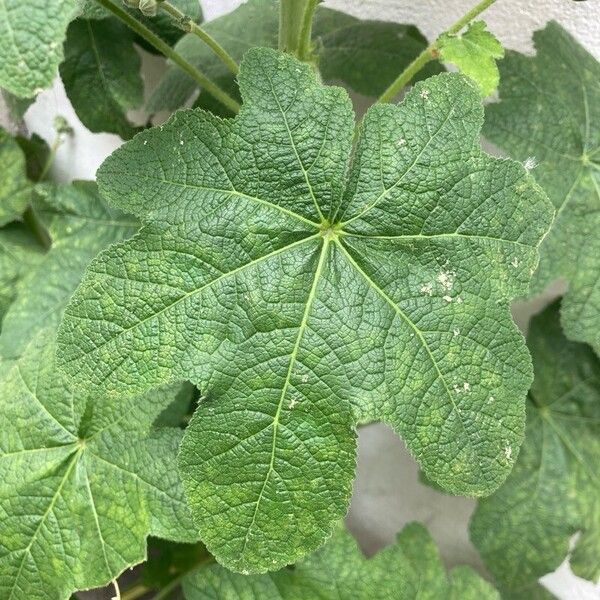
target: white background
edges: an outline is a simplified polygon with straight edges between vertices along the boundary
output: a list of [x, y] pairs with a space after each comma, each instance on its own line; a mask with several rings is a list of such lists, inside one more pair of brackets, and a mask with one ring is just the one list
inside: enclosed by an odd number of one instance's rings
[[[473, 500], [442, 495], [418, 483], [416, 464], [406, 451], [401, 441], [384, 425], [371, 425], [361, 429], [359, 440], [359, 455], [354, 495], [347, 522], [366, 553], [371, 554], [383, 546], [393, 542], [395, 534], [409, 521], [418, 520], [426, 524], [437, 542], [447, 566], [468, 562], [483, 572], [483, 566], [468, 538], [467, 524], [475, 504]], [[568, 0], [499, 0], [484, 15], [489, 27], [506, 47], [531, 52], [531, 34], [551, 19], [557, 20], [582, 42], [600, 60], [600, 0], [575, 1]], [[54, 114], [63, 114], [75, 128], [75, 135], [59, 149], [53, 171], [56, 177], [66, 181], [77, 178], [93, 178], [96, 169], [110, 152], [121, 143], [115, 135], [90, 133], [80, 125], [58, 81], [52, 88], [41, 95], [26, 115], [26, 125], [30, 132], [36, 132], [51, 142], [54, 136], [51, 125]], [[474, 5], [472, 0], [328, 0], [325, 5], [360, 17], [416, 24], [430, 40]], [[600, 588], [573, 576], [565, 563], [556, 573], [544, 577], [542, 581], [558, 597], [565, 600], [600, 600]], [[229, 11], [239, 4], [240, 0], [205, 0], [201, 2], [207, 20]], [[145, 60], [145, 75], [147, 88], [151, 88], [159, 75], [158, 60]], [[515, 316], [521, 327], [525, 324], [533, 306], [539, 308], [541, 302], [516, 305]]]

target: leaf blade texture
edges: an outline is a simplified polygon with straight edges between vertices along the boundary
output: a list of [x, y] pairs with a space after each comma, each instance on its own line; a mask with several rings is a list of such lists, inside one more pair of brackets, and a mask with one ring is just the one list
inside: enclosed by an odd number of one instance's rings
[[597, 205], [600, 200], [600, 116], [600, 64], [564, 30], [556, 22], [552, 22], [533, 35], [537, 52], [533, 58], [510, 51], [501, 65], [500, 103], [488, 106], [484, 135], [501, 148], [528, 165], [556, 208], [556, 221], [541, 247], [540, 265], [533, 279], [532, 292], [539, 292], [556, 279], [564, 278], [570, 286], [561, 307], [563, 328], [571, 339], [588, 343], [600, 352], [600, 276]]
[[10, 254], [10, 271], [7, 264], [7, 277], [15, 270], [22, 274], [18, 289], [11, 289], [12, 304], [7, 309], [0, 337], [0, 356], [7, 359], [16, 359], [39, 330], [58, 327], [65, 306], [78, 284], [89, 262], [102, 250], [114, 242], [120, 241], [134, 234], [140, 226], [136, 219], [118, 210], [109, 208], [101, 199], [93, 182], [77, 181], [69, 185], [47, 185], [37, 187], [34, 208], [38, 216], [47, 228], [52, 239], [52, 246], [44, 256], [34, 253], [35, 244], [27, 249], [27, 255], [36, 261], [29, 267], [23, 256], [14, 257], [15, 251]]
[[4, 424], [0, 441], [0, 505], [3, 516], [3, 531], [0, 549], [0, 589], [3, 598], [11, 600], [47, 597], [68, 599], [72, 591], [105, 585], [128, 567], [145, 559], [145, 538], [150, 533], [179, 541], [195, 541], [196, 535], [175, 466], [175, 458], [181, 435], [181, 430], [169, 428], [150, 431], [153, 419], [172, 399], [177, 390], [177, 385], [153, 391], [134, 401], [119, 404], [86, 398], [74, 393], [54, 369], [54, 330], [42, 330], [32, 341], [18, 361], [3, 363], [0, 375], [1, 396], [0, 411]]
[[[354, 469], [355, 423], [367, 418], [385, 420], [402, 436], [428, 475], [448, 490], [476, 495], [491, 493], [508, 474], [522, 438], [525, 393], [530, 381], [530, 362], [522, 339], [508, 315], [508, 301], [527, 289], [529, 273], [537, 263], [537, 246], [552, 217], [550, 204], [520, 164], [483, 155], [477, 142], [483, 112], [475, 86], [459, 74], [440, 75], [416, 86], [400, 106], [374, 106], [365, 117], [358, 149], [347, 178], [355, 120], [345, 91], [319, 85], [309, 67], [273, 50], [257, 49], [247, 53], [239, 77], [245, 107], [235, 120], [223, 120], [198, 110], [177, 113], [166, 125], [138, 135], [106, 161], [99, 173], [101, 191], [111, 204], [141, 216], [147, 225], [131, 241], [114, 246], [94, 260], [66, 312], [59, 336], [59, 364], [81, 386], [112, 396], [138, 392], [166, 381], [188, 379], [206, 394], [186, 432], [179, 463], [204, 544], [229, 569], [260, 572], [286, 565], [321, 544], [331, 527], [346, 512]], [[506, 444], [516, 452], [506, 459]]]
[[600, 503], [600, 481], [593, 465], [599, 449], [600, 407], [600, 363], [590, 347], [566, 339], [559, 325], [559, 302], [555, 303], [533, 319], [528, 340], [534, 361], [535, 379], [528, 400], [528, 423], [525, 441], [515, 468], [505, 483], [493, 496], [480, 500], [470, 526], [471, 537], [490, 570], [510, 597], [520, 598], [530, 597], [532, 588], [536, 588], [538, 578], [556, 569], [568, 555], [571, 537], [578, 531], [582, 533], [571, 554], [571, 566], [576, 574], [596, 581], [600, 575], [600, 564], [598, 551]]
[[34, 0], [30, 2], [22, 2], [18, 0], [4, 0], [0, 8], [0, 86], [21, 98], [29, 98], [50, 85], [56, 73], [57, 68], [63, 57], [62, 45], [67, 27], [76, 10], [76, 0]]

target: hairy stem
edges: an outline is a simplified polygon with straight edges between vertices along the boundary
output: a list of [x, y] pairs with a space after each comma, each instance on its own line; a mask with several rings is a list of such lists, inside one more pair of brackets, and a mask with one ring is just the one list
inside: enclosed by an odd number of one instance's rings
[[[390, 85], [381, 95], [377, 101], [383, 103], [390, 102], [403, 87], [408, 84], [417, 73], [429, 62], [438, 57], [437, 40], [424, 49]], [[482, 0], [473, 7], [459, 19], [443, 32], [449, 34], [456, 34], [476, 17], [494, 3], [497, 0]]]
[[176, 20], [178, 26], [183, 30], [194, 35], [204, 42], [223, 62], [228, 69], [234, 74], [238, 73], [239, 69], [238, 65], [228, 52], [209, 34], [196, 23], [193, 19], [186, 15], [175, 6], [166, 0], [159, 0], [158, 6]]
[[313, 0], [280, 0], [279, 29], [279, 49], [299, 57], [300, 41], [300, 35], [303, 28], [305, 15], [309, 7]]
[[308, 0], [307, 4], [306, 4], [299, 35], [298, 52], [298, 57], [300, 60], [307, 61], [311, 60], [312, 54], [311, 42], [312, 30], [312, 24], [316, 7], [318, 3], [318, 0]]
[[237, 113], [241, 106], [231, 96], [185, 59], [181, 55], [154, 33], [139, 21], [123, 9], [116, 5], [110, 0], [95, 0], [102, 6], [118, 18], [160, 52], [183, 70], [198, 83], [201, 87], [233, 112]]

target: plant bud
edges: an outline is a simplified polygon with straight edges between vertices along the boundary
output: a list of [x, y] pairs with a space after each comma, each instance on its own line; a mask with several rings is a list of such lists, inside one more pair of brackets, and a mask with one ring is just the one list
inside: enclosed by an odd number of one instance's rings
[[150, 17], [156, 16], [157, 10], [158, 5], [157, 0], [139, 0], [139, 9], [143, 15]]

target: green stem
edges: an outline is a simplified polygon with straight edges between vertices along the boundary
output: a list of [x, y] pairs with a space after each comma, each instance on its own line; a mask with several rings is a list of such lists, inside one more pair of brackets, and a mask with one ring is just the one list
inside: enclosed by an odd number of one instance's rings
[[279, 49], [299, 57], [300, 43], [300, 36], [304, 23], [305, 16], [310, 4], [312, 4], [313, 0], [280, 0], [279, 29]]
[[180, 574], [158, 592], [151, 600], [164, 600], [170, 596], [181, 584], [184, 579], [193, 572], [207, 564], [214, 562], [214, 558], [210, 555], [207, 555], [204, 559], [188, 570]]
[[136, 33], [173, 62], [199, 83], [200, 86], [233, 112], [237, 113], [241, 106], [228, 94], [192, 65], [170, 46], [139, 21], [123, 9], [116, 5], [110, 0], [95, 0], [102, 6], [122, 21]]
[[302, 24], [299, 36], [298, 51], [298, 58], [306, 62], [311, 60], [312, 56], [311, 40], [312, 34], [312, 24], [315, 10], [319, 0], [308, 0], [305, 9], [303, 17]]
[[137, 583], [132, 586], [124, 590], [121, 594], [121, 600], [136, 600], [150, 591], [150, 588], [141, 583]]
[[46, 229], [30, 205], [23, 214], [23, 220], [40, 244], [47, 250], [51, 247], [51, 239]]
[[221, 59], [226, 66], [234, 75], [238, 73], [239, 69], [238, 65], [228, 52], [209, 34], [196, 23], [193, 19], [186, 15], [175, 6], [166, 0], [159, 0], [159, 7], [166, 12], [176, 20], [179, 27], [185, 31], [193, 34], [209, 46], [214, 53]]
[[[390, 102], [403, 87], [408, 84], [417, 73], [429, 62], [437, 57], [438, 52], [436, 40], [423, 50], [390, 85], [381, 95], [377, 101], [381, 103]], [[494, 3], [497, 0], [482, 0], [449, 27], [444, 33], [449, 34], [456, 34], [476, 17]]]

